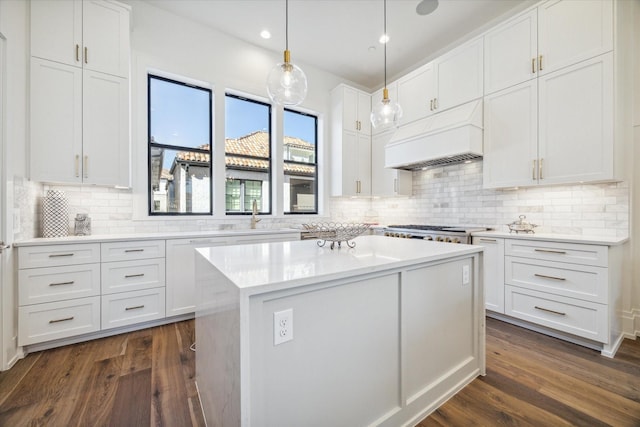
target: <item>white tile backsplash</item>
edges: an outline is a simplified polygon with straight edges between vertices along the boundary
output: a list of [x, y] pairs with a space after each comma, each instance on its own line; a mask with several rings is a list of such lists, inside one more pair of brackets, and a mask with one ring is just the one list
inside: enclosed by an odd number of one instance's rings
[[[337, 222], [377, 222], [381, 224], [397, 224], [420, 223], [430, 224], [484, 226], [507, 231], [507, 223], [517, 220], [519, 215], [526, 215], [528, 221], [538, 224], [537, 232], [624, 237], [629, 236], [629, 187], [627, 182], [527, 188], [515, 190], [494, 190], [482, 188], [482, 161], [468, 164], [451, 165], [413, 173], [413, 195], [409, 197], [383, 198], [330, 198], [329, 215], [325, 217], [264, 218], [258, 226], [263, 229], [298, 225], [306, 222], [331, 220]], [[133, 220], [133, 198], [131, 190], [91, 186], [45, 185], [22, 179], [14, 179], [14, 195], [16, 207], [20, 209], [21, 231], [16, 236], [16, 240], [26, 239], [41, 236], [41, 199], [48, 189], [63, 190], [69, 201], [69, 226], [72, 233], [76, 213], [88, 213], [92, 221], [92, 234], [105, 234], [204, 231], [224, 229], [248, 228], [249, 218], [161, 220]]]
[[464, 225], [485, 226], [508, 232], [507, 224], [518, 219], [518, 215], [526, 215], [528, 221], [539, 225], [536, 231], [554, 233], [625, 237], [629, 235], [629, 187], [627, 182], [536, 187], [513, 190], [482, 189], [482, 161], [466, 164], [451, 165], [413, 173], [413, 193], [411, 197], [381, 198], [361, 199], [331, 198], [330, 209], [333, 218], [348, 218], [354, 221], [364, 221], [366, 211], [378, 214], [371, 220], [383, 224], [398, 224], [419, 223], [439, 225]]

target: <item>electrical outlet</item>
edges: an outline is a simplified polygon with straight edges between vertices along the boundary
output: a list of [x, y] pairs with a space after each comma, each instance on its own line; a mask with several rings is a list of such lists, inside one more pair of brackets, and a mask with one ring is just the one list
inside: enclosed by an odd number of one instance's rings
[[469, 265], [464, 265], [462, 268], [462, 284], [464, 285], [468, 285], [470, 281], [470, 270]]
[[293, 309], [288, 309], [278, 312], [274, 312], [274, 345], [278, 345], [293, 339]]

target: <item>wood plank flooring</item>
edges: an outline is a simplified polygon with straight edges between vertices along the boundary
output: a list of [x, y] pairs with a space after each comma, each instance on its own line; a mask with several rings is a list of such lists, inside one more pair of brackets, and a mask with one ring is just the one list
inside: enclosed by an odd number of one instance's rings
[[[0, 373], [0, 426], [204, 426], [195, 385], [195, 353], [188, 349], [194, 339], [194, 320], [173, 324], [31, 354], [8, 371]], [[597, 352], [492, 319], [487, 319], [487, 376], [479, 378], [418, 424], [419, 427], [446, 426], [640, 426], [640, 341], [625, 340], [614, 360], [603, 357]]]

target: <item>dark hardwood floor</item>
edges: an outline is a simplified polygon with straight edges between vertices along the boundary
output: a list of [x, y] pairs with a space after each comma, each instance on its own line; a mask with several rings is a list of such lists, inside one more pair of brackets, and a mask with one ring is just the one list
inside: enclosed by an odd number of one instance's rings
[[[8, 371], [0, 373], [0, 426], [204, 426], [194, 382], [195, 353], [188, 349], [194, 339], [194, 321], [192, 320], [31, 354]], [[475, 380], [417, 426], [640, 426], [640, 340], [626, 340], [613, 360], [603, 357], [597, 352], [491, 319], [487, 319], [487, 376]]]

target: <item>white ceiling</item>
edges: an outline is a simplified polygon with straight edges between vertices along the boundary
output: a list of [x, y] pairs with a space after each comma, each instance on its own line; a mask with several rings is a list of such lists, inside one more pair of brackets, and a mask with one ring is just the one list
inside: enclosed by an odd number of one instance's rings
[[[309, 64], [342, 77], [372, 90], [382, 86], [384, 77], [383, 46], [377, 41], [383, 32], [383, 0], [289, 0], [289, 46], [292, 62], [302, 66]], [[499, 17], [513, 14], [532, 4], [535, 0], [440, 0], [438, 8], [431, 15], [421, 16], [416, 13], [417, 0], [387, 0], [387, 29], [390, 39], [387, 48], [387, 71], [389, 81], [422, 64], [470, 33], [477, 33]], [[285, 46], [285, 0], [144, 0], [149, 3], [171, 12], [199, 22], [247, 42], [281, 54]], [[269, 40], [262, 39], [258, 33], [267, 28], [273, 35]]]

